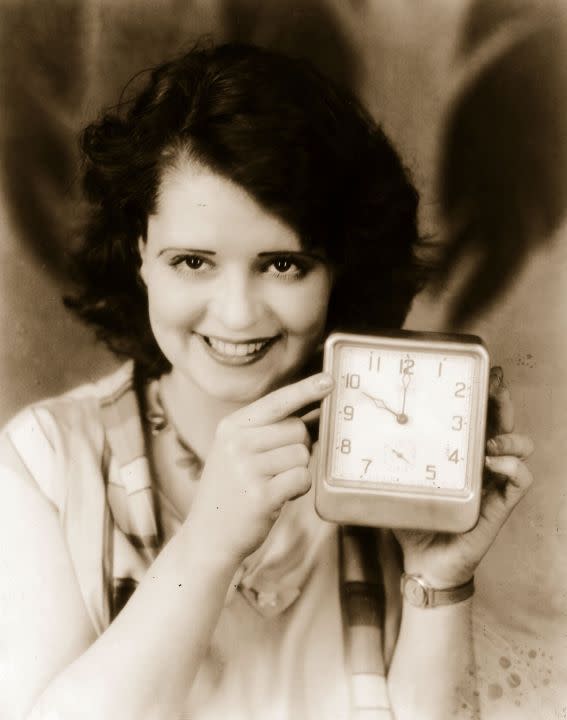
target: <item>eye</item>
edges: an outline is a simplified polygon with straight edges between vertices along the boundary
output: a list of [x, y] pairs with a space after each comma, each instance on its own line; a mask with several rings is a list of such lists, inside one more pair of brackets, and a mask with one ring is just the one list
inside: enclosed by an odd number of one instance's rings
[[195, 255], [191, 255], [184, 257], [183, 261], [187, 267], [193, 270], [198, 270], [203, 266], [204, 262], [203, 258]]
[[288, 258], [277, 258], [273, 263], [274, 268], [281, 273], [285, 273], [290, 270], [293, 265], [292, 261]]
[[293, 279], [301, 278], [306, 274], [307, 270], [306, 264], [291, 256], [278, 256], [270, 260], [269, 264], [266, 265], [266, 269], [276, 278]]
[[199, 255], [193, 254], [184, 254], [182, 255], [177, 255], [171, 258], [170, 265], [178, 272], [192, 275], [201, 274], [213, 268], [213, 265], [210, 260]]

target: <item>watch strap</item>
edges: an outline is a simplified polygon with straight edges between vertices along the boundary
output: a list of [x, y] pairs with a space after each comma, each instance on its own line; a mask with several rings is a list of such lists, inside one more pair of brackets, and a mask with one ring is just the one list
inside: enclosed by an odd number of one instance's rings
[[[431, 608], [446, 605], [456, 604], [470, 598], [474, 592], [474, 577], [465, 583], [455, 587], [440, 589], [434, 588], [427, 584], [425, 580], [420, 576], [403, 573], [401, 580], [401, 591], [403, 596], [414, 606]], [[407, 591], [411, 585], [419, 591], [416, 592]]]

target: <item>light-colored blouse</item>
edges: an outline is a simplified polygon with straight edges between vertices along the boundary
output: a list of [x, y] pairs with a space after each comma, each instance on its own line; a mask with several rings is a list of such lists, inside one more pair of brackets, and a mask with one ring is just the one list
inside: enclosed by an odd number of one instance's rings
[[[361, 660], [353, 656], [367, 627], [353, 627], [345, 650], [344, 604], [341, 600], [341, 529], [315, 515], [312, 493], [286, 504], [264, 544], [243, 562], [228, 590], [224, 606], [207, 653], [188, 696], [183, 719], [204, 720], [227, 718], [254, 720], [339, 720], [386, 717], [364, 699], [385, 694], [384, 685]], [[179, 448], [173, 429], [156, 421], [155, 395], [151, 385], [146, 386], [141, 413], [134, 387], [133, 366], [129, 362], [113, 374], [96, 383], [26, 408], [7, 425], [0, 437], [0, 464], [35, 485], [46, 501], [55, 505], [87, 610], [96, 631], [102, 633], [124, 605], [165, 542], [174, 534], [183, 520], [165, 492], [155, 467], [163, 467], [159, 453], [172, 457], [195, 490], [198, 484], [199, 465], [191, 456], [175, 456]], [[391, 535], [382, 532], [379, 540], [386, 609], [384, 628], [370, 630], [387, 662], [392, 654], [399, 622], [399, 565]], [[144, 411], [153, 422], [142, 424]], [[202, 551], [208, 552], [205, 536]]]

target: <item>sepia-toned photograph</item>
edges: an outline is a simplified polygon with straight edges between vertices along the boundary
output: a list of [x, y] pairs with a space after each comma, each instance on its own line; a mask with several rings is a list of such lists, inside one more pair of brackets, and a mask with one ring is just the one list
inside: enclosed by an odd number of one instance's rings
[[567, 4], [558, 0], [0, 0], [0, 720], [567, 720], [567, 201]]

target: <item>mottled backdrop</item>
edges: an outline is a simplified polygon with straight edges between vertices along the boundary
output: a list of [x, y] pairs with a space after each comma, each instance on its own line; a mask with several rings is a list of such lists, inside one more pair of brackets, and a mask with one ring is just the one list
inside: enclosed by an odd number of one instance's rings
[[[100, 375], [116, 363], [61, 307], [60, 297], [66, 286], [64, 261], [77, 221], [77, 130], [105, 104], [116, 102], [120, 88], [133, 73], [191, 45], [205, 33], [215, 40], [242, 39], [308, 56], [334, 78], [356, 89], [396, 143], [422, 194], [422, 225], [424, 232], [441, 232], [436, 176], [449, 107], [463, 70], [455, 59], [472, 3], [462, 0], [223, 0], [52, 0], [0, 1], [2, 96], [1, 100], [0, 286], [0, 421], [4, 421], [24, 404]], [[514, 282], [490, 311], [465, 328], [480, 333], [488, 343], [494, 362], [503, 365], [518, 408], [518, 427], [534, 436], [538, 448], [530, 463], [537, 481], [487, 556], [478, 575], [475, 627], [483, 717], [489, 720], [557, 720], [567, 717], [567, 492], [564, 452], [567, 447], [567, 231], [565, 226], [515, 273]], [[458, 267], [441, 297], [424, 294], [414, 307], [407, 326], [422, 329], [443, 329], [467, 264]], [[507, 257], [501, 258], [499, 273], [515, 255], [513, 239]], [[507, 3], [507, 12], [531, 4], [518, 1]], [[543, 142], [534, 131], [533, 143]], [[495, 148], [486, 147], [487, 159]]]

